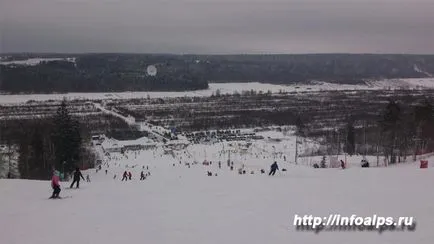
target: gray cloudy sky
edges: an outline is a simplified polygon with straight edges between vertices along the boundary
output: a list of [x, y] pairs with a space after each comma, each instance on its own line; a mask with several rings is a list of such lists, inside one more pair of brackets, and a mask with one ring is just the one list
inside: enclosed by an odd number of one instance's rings
[[0, 52], [153, 52], [176, 53], [321, 53], [340, 52], [363, 53], [434, 53], [434, 0], [219, 0], [53, 0], [0, 0]]

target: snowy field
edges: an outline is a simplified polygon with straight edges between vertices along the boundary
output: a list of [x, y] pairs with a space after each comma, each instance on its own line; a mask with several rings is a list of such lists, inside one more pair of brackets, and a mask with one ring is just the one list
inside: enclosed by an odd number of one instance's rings
[[41, 62], [60, 61], [60, 60], [67, 61], [75, 63], [75, 58], [71, 57], [72, 58], [32, 58], [24, 60], [5, 61], [0, 61], [0, 65], [17, 65], [34, 66], [40, 64]]
[[302, 84], [286, 85], [278, 85], [254, 82], [248, 83], [209, 83], [209, 89], [203, 90], [183, 92], [128, 92], [106, 93], [77, 93], [55, 94], [37, 94], [15, 95], [0, 95], [0, 104], [17, 103], [23, 103], [31, 100], [40, 101], [68, 99], [87, 99], [91, 100], [112, 99], [121, 99], [144, 98], [148, 97], [152, 98], [167, 97], [181, 97], [186, 96], [190, 97], [197, 96], [210, 96], [219, 90], [221, 94], [232, 94], [236, 92], [248, 91], [253, 90], [257, 92], [261, 91], [265, 93], [269, 91], [273, 93], [284, 92], [304, 92], [325, 91], [348, 90], [371, 90], [394, 89], [434, 89], [434, 78], [421, 78], [419, 79], [401, 79], [391, 80], [373, 81], [369, 82], [365, 85], [354, 85], [336, 84], [324, 82], [314, 82], [309, 85]]
[[[355, 244], [378, 243], [406, 243], [431, 244], [434, 238], [432, 227], [434, 223], [434, 206], [430, 188], [434, 183], [433, 157], [429, 158], [431, 164], [429, 169], [419, 169], [415, 162], [387, 168], [358, 168], [359, 159], [350, 158], [349, 169], [315, 169], [283, 160], [273, 152], [272, 147], [253, 145], [246, 151], [236, 141], [223, 145], [192, 145], [184, 150], [166, 155], [161, 148], [149, 151], [129, 152], [124, 155], [116, 153], [104, 157], [101, 172], [91, 169], [83, 173], [91, 177], [92, 183], [81, 182], [81, 189], [68, 189], [69, 182], [64, 182], [61, 196], [72, 196], [61, 200], [47, 200], [51, 193], [49, 181], [0, 180], [0, 229], [1, 243], [14, 244], [49, 244], [53, 243], [74, 244], [93, 244], [144, 243], [181, 244], [202, 243], [207, 244], [236, 243], [262, 244], [267, 243], [279, 244], [294, 243], [312, 244], [345, 243]], [[414, 232], [386, 231], [381, 234], [375, 231], [321, 232], [317, 234], [310, 231], [297, 231], [292, 224], [294, 215], [310, 214], [320, 216], [327, 216], [335, 213], [346, 215], [371, 216], [375, 214], [385, 216], [411, 216], [416, 218], [417, 226]], [[268, 171], [269, 165], [274, 160], [278, 161], [280, 168], [287, 168], [286, 172], [280, 171], [273, 177], [258, 172], [262, 168]], [[126, 170], [133, 173], [132, 181], [121, 182], [122, 172]], [[235, 168], [232, 172], [225, 161], [229, 156], [235, 163]], [[139, 180], [141, 170], [152, 173], [143, 181]], [[237, 169], [243, 166], [249, 172], [245, 175], [239, 175]], [[212, 162], [211, 166], [201, 164], [204, 159]], [[280, 146], [293, 143], [288, 141], [275, 144]], [[221, 169], [214, 160], [222, 160]], [[206, 176], [207, 170], [218, 176]]]

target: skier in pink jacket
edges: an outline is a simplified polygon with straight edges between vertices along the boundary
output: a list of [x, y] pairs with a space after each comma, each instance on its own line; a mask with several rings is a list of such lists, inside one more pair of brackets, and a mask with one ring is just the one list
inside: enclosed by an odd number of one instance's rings
[[55, 170], [52, 177], [51, 184], [51, 185], [53, 189], [53, 193], [51, 197], [49, 198], [60, 198], [59, 196], [60, 190], [61, 192], [60, 185], [60, 181], [59, 177], [60, 173], [59, 171]]

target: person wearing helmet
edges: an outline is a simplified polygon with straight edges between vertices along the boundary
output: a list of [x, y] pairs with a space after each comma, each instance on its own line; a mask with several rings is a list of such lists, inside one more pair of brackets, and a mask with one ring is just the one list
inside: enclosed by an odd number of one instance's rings
[[56, 170], [55, 170], [52, 177], [51, 184], [51, 185], [53, 189], [53, 193], [51, 197], [49, 198], [60, 198], [59, 195], [61, 190], [60, 187], [60, 178], [59, 180], [60, 172]]

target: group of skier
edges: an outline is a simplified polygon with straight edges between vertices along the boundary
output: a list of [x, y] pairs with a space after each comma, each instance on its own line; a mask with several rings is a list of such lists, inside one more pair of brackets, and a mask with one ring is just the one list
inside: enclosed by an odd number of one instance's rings
[[[51, 186], [53, 190], [52, 197], [51, 195], [50, 199], [60, 198], [59, 193], [60, 195], [61, 190], [60, 185], [60, 173], [58, 170], [54, 170], [53, 175], [51, 181]], [[81, 179], [85, 180], [79, 168], [77, 167], [74, 172], [73, 175], [73, 180], [70, 186], [70, 188], [74, 188], [74, 184], [76, 184], [76, 188], [79, 188], [80, 182]], [[88, 174], [85, 181], [90, 182], [90, 177]]]
[[[60, 173], [58, 170], [54, 170], [53, 173], [51, 181], [51, 186], [53, 190], [52, 196], [50, 198], [54, 199], [55, 198], [60, 198], [59, 194], [60, 194], [61, 190], [60, 185]], [[71, 189], [75, 184], [76, 188], [79, 188], [81, 179], [90, 182], [90, 177], [88, 174], [85, 179], [79, 168], [77, 167], [74, 172], [73, 175], [73, 180], [70, 186]], [[274, 176], [276, 172], [279, 168], [276, 161], [270, 166], [270, 170], [269, 174], [270, 176]], [[132, 180], [132, 173], [127, 171], [124, 171], [122, 180], [120, 181], [125, 181]], [[145, 173], [144, 171], [141, 171], [140, 176], [140, 181], [145, 180], [147, 176], [150, 176], [150, 172]], [[219, 167], [221, 167], [221, 163], [219, 163]], [[230, 165], [232, 164], [227, 163]]]
[[[125, 181], [132, 180], [132, 173], [130, 172], [124, 171], [122, 180], [120, 181]], [[141, 181], [146, 179], [147, 176], [150, 176], [150, 172], [145, 173], [144, 171], [141, 171], [140, 178]], [[115, 180], [115, 177], [114, 178]]]
[[130, 172], [124, 171], [122, 181], [132, 180], [132, 173]]

